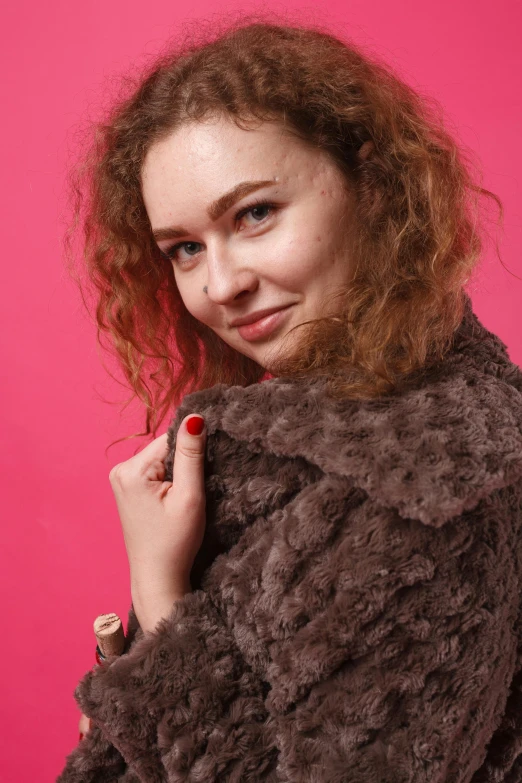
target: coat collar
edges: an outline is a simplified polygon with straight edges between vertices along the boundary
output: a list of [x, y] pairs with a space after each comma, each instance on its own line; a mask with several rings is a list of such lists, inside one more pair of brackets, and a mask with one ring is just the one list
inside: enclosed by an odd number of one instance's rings
[[427, 372], [415, 387], [399, 395], [370, 400], [334, 401], [324, 393], [324, 380], [296, 381], [281, 376], [245, 387], [221, 384], [186, 395], [169, 427], [166, 473], [171, 478], [176, 433], [183, 418], [191, 412], [198, 412], [205, 417], [209, 439], [218, 429], [253, 452], [268, 452], [284, 458], [301, 457], [328, 473], [345, 476], [385, 507], [394, 507], [400, 515], [437, 527], [472, 507], [491, 492], [522, 478], [522, 371], [509, 358], [505, 344], [484, 327], [473, 312], [470, 298], [466, 295], [464, 318], [454, 337], [453, 345], [440, 366]]

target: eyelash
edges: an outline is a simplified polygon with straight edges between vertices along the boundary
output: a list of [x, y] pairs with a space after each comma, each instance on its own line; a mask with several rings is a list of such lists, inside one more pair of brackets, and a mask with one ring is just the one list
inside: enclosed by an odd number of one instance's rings
[[[234, 221], [237, 222], [249, 212], [258, 207], [264, 206], [269, 207], [272, 211], [276, 209], [277, 206], [267, 200], [259, 200], [246, 205], [234, 215]], [[180, 242], [169, 247], [164, 251], [160, 251], [162, 256], [167, 260], [176, 260], [175, 257], [177, 250], [187, 244], [199, 244], [194, 242]], [[269, 217], [270, 213], [263, 220], [257, 221], [260, 224]]]

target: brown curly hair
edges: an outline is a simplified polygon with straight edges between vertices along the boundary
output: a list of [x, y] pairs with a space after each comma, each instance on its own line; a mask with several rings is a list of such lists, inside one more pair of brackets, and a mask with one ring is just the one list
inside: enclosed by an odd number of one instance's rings
[[[463, 316], [464, 290], [482, 250], [482, 221], [478, 219], [479, 198], [485, 195], [495, 200], [503, 217], [501, 199], [473, 182], [461, 149], [444, 128], [438, 103], [422, 96], [367, 52], [317, 26], [292, 25], [266, 19], [266, 15], [225, 24], [225, 30], [195, 33], [157, 57], [132, 86], [131, 94], [119, 98], [95, 129], [90, 147], [70, 176], [74, 216], [66, 235], [67, 258], [74, 264], [72, 238], [82, 226], [82, 264], [95, 291], [97, 334], [108, 333], [131, 390], [146, 407], [146, 435], [155, 432], [167, 413], [186, 393], [220, 383], [246, 385], [259, 381], [266, 371], [258, 363], [234, 350], [188, 312], [178, 292], [171, 263], [164, 258], [154, 241], [141, 194], [140, 172], [149, 147], [185, 122], [222, 114], [244, 127], [251, 119], [279, 121], [307, 143], [325, 149], [340, 168], [355, 199], [355, 239], [351, 258], [355, 273], [340, 294], [339, 315], [306, 322], [298, 348], [270, 373], [294, 377], [327, 376], [333, 397], [371, 398], [400, 391], [421, 368], [442, 359]], [[370, 142], [371, 154], [363, 161], [356, 155], [363, 142]], [[86, 307], [81, 275], [76, 275]]]

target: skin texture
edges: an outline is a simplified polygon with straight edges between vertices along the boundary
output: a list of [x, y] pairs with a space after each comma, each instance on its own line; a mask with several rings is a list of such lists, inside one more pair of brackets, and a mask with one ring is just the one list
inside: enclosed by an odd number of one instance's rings
[[[270, 356], [291, 350], [293, 335], [283, 343], [284, 337], [293, 326], [337, 310], [332, 294], [349, 279], [351, 272], [349, 245], [353, 198], [338, 167], [323, 150], [312, 148], [286, 131], [281, 123], [259, 122], [249, 130], [238, 128], [229, 118], [213, 118], [209, 121], [186, 124], [152, 146], [146, 155], [142, 171], [142, 193], [153, 231], [173, 225], [184, 227], [190, 233], [179, 238], [158, 240], [158, 245], [163, 252], [180, 242], [184, 242], [171, 260], [180, 294], [189, 312], [219, 335], [226, 343], [270, 371]], [[293, 304], [283, 323], [274, 332], [254, 342], [245, 341], [229, 321], [264, 308]], [[243, 197], [214, 222], [207, 213], [207, 206], [239, 183], [248, 180], [272, 180], [274, 184]], [[258, 199], [273, 201], [275, 209], [259, 207], [235, 221], [237, 211]]]

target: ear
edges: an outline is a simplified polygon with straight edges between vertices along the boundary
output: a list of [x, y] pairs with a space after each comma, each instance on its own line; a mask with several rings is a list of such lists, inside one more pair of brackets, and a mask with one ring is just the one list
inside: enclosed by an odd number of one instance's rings
[[374, 149], [374, 145], [372, 141], [368, 140], [362, 144], [357, 153], [357, 156], [363, 160], [366, 160], [367, 158]]

